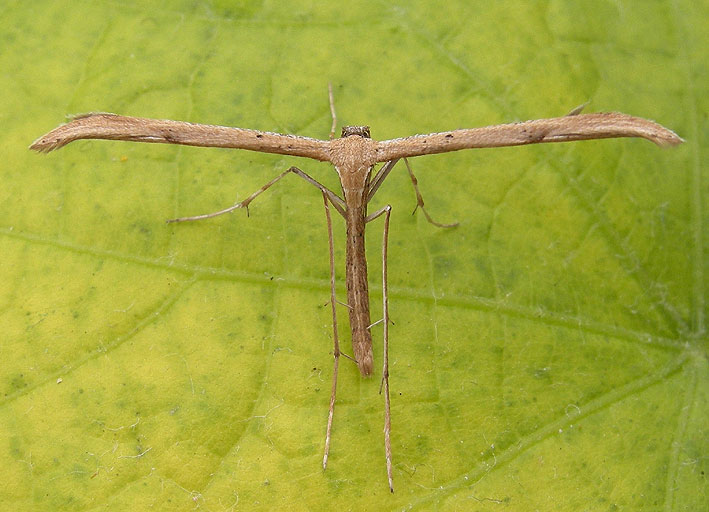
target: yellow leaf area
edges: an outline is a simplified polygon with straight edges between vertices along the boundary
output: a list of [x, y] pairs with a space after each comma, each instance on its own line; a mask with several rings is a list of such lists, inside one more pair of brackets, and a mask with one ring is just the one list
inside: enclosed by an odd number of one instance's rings
[[[0, 6], [1, 148], [0, 195], [0, 509], [18, 511], [170, 510], [701, 510], [707, 502], [709, 372], [707, 362], [707, 113], [707, 3], [678, 1], [380, 2], [91, 1], [38, 1]], [[439, 222], [460, 222], [454, 229], [438, 229], [412, 210], [416, 199], [404, 166], [395, 168], [370, 205], [373, 210], [393, 205], [389, 243], [390, 357], [394, 494], [386, 485], [380, 376], [362, 380], [355, 365], [341, 357], [332, 446], [326, 471], [322, 459], [333, 366], [327, 233], [321, 193], [291, 174], [252, 203], [249, 210], [194, 223], [164, 224], [168, 218], [214, 212], [246, 197], [293, 164], [336, 191], [340, 190], [331, 167], [311, 161], [242, 151], [83, 140], [48, 155], [32, 154], [26, 146], [72, 114], [97, 111], [233, 126], [327, 138], [331, 125], [327, 83], [333, 85], [339, 125], [369, 125], [376, 139], [561, 115], [588, 101], [587, 111], [621, 111], [659, 121], [688, 140], [671, 151], [631, 139], [470, 151], [412, 159], [428, 212]], [[381, 218], [368, 225], [367, 244], [373, 321], [381, 317]], [[337, 298], [344, 302], [344, 224], [335, 218]], [[347, 306], [337, 306], [342, 351], [350, 354]], [[372, 326], [377, 369], [382, 366], [382, 324]]]

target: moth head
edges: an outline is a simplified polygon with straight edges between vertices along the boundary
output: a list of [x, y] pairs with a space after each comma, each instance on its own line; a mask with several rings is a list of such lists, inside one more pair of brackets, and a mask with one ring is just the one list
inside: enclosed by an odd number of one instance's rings
[[349, 136], [356, 135], [365, 138], [371, 138], [370, 131], [370, 126], [342, 126], [342, 133], [341, 137], [344, 138]]

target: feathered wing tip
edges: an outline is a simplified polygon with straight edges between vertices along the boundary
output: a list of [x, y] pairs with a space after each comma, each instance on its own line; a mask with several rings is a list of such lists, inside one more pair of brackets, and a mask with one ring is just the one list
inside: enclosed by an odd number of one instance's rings
[[74, 131], [74, 127], [73, 123], [78, 120], [94, 117], [99, 117], [118, 116], [115, 114], [104, 112], [91, 112], [66, 116], [68, 121], [35, 140], [28, 148], [41, 153], [47, 153], [60, 148], [81, 137], [76, 136], [72, 137]]
[[685, 142], [685, 140], [679, 136], [673, 131], [659, 125], [662, 129], [661, 133], [653, 139], [650, 140], [659, 146], [665, 147], [669, 147], [676, 146]]
[[677, 146], [685, 141], [674, 132], [660, 124], [650, 120], [636, 117], [625, 114], [612, 113], [619, 118], [619, 125], [627, 130], [628, 134], [632, 136], [645, 138], [659, 146], [666, 147]]
[[651, 140], [657, 145], [663, 147], [671, 147], [676, 146], [685, 142], [685, 140], [672, 131], [668, 130], [669, 133], [663, 134], [659, 137]]
[[52, 132], [47, 133], [34, 141], [29, 147], [30, 150], [36, 151], [40, 153], [47, 153], [54, 150], [59, 148], [69, 142], [67, 141], [63, 141], [60, 139], [51, 136]]
[[62, 146], [63, 145], [61, 139], [54, 136], [53, 137], [53, 133], [56, 129], [45, 134], [35, 140], [29, 147], [29, 149], [42, 153], [47, 153]]

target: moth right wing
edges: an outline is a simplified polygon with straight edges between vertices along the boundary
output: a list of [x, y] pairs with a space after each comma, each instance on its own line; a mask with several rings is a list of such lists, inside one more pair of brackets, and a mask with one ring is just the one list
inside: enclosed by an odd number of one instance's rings
[[670, 130], [650, 120], [619, 113], [572, 114], [562, 117], [529, 121], [422, 135], [384, 141], [379, 142], [377, 149], [377, 160], [382, 162], [403, 158], [475, 148], [486, 148], [544, 143], [620, 137], [639, 137], [647, 139], [661, 146], [671, 146], [679, 144], [684, 141]]

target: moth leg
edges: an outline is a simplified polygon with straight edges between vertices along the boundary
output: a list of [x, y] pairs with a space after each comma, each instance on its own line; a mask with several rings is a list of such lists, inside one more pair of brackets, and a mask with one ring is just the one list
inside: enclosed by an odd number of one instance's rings
[[417, 205], [414, 209], [412, 214], [416, 212], [416, 209], [420, 208], [428, 222], [438, 227], [445, 228], [449, 228], [454, 227], [459, 225], [458, 222], [447, 224], [439, 223], [433, 220], [426, 210], [424, 206], [424, 201], [418, 187], [418, 181], [414, 175], [410, 165], [407, 158], [403, 158], [404, 162], [406, 166], [414, 188], [416, 195], [417, 201]]
[[377, 191], [398, 161], [399, 159], [388, 161], [382, 165], [375, 175], [372, 179], [369, 186], [367, 194], [367, 203], [370, 202]]
[[390, 491], [394, 493], [393, 482], [392, 455], [390, 434], [391, 430], [390, 396], [389, 383], [389, 321], [388, 298], [388, 276], [387, 272], [388, 252], [388, 242], [391, 206], [387, 205], [381, 209], [366, 217], [366, 222], [373, 220], [384, 214], [384, 221], [382, 247], [382, 289], [383, 311], [383, 361], [381, 393], [383, 387], [384, 392], [385, 406], [384, 438], [387, 475]]
[[[407, 158], [403, 158], [405, 163], [415, 191], [417, 200], [417, 205], [412, 213], [416, 213], [416, 209], [421, 208], [428, 222], [438, 227], [445, 228], [456, 227], [459, 223], [446, 224], [435, 222], [425, 209], [423, 198], [418, 187], [418, 182], [412, 170]], [[398, 158], [393, 160], [388, 161], [383, 165], [372, 179], [368, 190], [367, 203], [371, 200], [398, 161]]]
[[333, 376], [328, 416], [323, 462], [323, 469], [326, 469], [328, 460], [334, 412], [338, 373], [340, 352], [337, 323], [336, 308], [337, 301], [335, 295], [335, 273], [334, 246], [332, 226], [332, 222], [328, 202], [329, 198], [326, 193], [322, 191], [327, 222], [329, 250], [330, 274], [330, 300], [332, 312], [333, 337], [334, 347], [333, 351], [334, 361]]
[[339, 213], [344, 216], [344, 201], [333, 192], [297, 167], [292, 166], [275, 178], [270, 181], [258, 190], [242, 201], [222, 210], [211, 213], [194, 216], [183, 217], [167, 220], [168, 223], [201, 220], [210, 218], [225, 214], [240, 208], [246, 208], [248, 213], [248, 205], [257, 197], [288, 174], [292, 173], [302, 178], [319, 189], [325, 194]]

